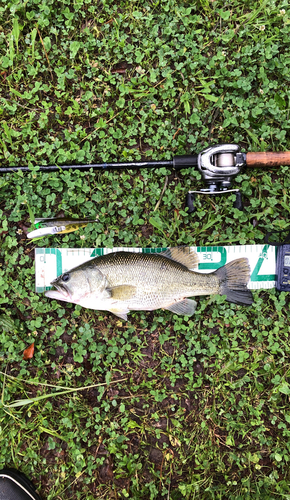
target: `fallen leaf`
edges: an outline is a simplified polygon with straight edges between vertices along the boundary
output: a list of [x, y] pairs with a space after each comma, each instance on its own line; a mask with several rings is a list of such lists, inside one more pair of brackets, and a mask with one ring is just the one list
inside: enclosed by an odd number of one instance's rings
[[23, 357], [24, 360], [27, 360], [32, 358], [34, 354], [34, 343], [32, 343], [29, 347], [24, 350]]
[[[169, 440], [172, 446], [175, 447], [179, 447], [181, 446], [181, 442], [174, 436], [169, 434]], [[171, 456], [170, 457], [171, 459]]]

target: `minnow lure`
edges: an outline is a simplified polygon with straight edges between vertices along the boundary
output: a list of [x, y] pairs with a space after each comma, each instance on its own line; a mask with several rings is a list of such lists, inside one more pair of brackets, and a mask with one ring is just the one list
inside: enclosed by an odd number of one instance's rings
[[41, 237], [49, 235], [61, 234], [65, 234], [76, 231], [81, 228], [86, 226], [89, 222], [94, 222], [97, 220], [83, 219], [78, 219], [56, 218], [35, 218], [35, 230], [27, 234], [27, 238], [32, 238]]

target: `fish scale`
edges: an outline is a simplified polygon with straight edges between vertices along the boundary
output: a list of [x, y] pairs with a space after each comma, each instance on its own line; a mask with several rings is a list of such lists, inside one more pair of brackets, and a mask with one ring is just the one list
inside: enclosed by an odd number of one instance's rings
[[216, 276], [210, 276], [192, 272], [187, 269], [184, 265], [157, 254], [153, 256], [149, 254], [136, 254], [125, 252], [120, 252], [102, 257], [96, 258], [96, 264], [101, 271], [107, 278], [110, 287], [114, 287], [120, 285], [127, 284], [136, 286], [136, 293], [128, 303], [128, 308], [136, 310], [144, 309], [148, 307], [153, 308], [164, 307], [164, 303], [169, 303], [173, 300], [181, 300], [183, 297], [192, 296], [194, 288], [197, 295], [214, 293], [218, 293], [218, 280]]

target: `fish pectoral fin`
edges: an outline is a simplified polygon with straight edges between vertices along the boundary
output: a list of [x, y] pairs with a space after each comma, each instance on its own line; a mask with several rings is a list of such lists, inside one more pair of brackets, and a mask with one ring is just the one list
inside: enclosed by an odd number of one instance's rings
[[122, 319], [126, 321], [127, 321], [127, 315], [130, 311], [130, 310], [126, 308], [127, 309], [110, 308], [109, 311]]
[[111, 299], [123, 301], [126, 300], [133, 298], [136, 292], [136, 287], [132, 285], [121, 285], [113, 287], [107, 289], [108, 292], [110, 292]]
[[183, 246], [181, 247], [176, 247], [170, 248], [164, 252], [163, 252], [158, 255], [162, 255], [181, 264], [185, 266], [189, 269], [193, 269], [198, 267], [199, 258], [198, 257], [197, 253], [190, 248], [190, 247]]
[[188, 316], [192, 316], [196, 310], [197, 302], [191, 299], [185, 299], [183, 300], [175, 303], [169, 306], [164, 308], [176, 314]]

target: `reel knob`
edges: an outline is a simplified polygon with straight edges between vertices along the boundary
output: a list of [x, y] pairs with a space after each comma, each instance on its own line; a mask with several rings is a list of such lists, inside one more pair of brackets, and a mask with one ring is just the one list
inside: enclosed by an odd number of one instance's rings
[[194, 200], [194, 195], [195, 194], [188, 192], [186, 196], [186, 207], [188, 207], [188, 212], [189, 214], [194, 212], [195, 211]]
[[239, 209], [237, 210], [243, 211], [244, 207], [243, 205], [242, 196], [240, 191], [239, 190], [236, 194], [236, 199], [233, 205], [233, 207]]

